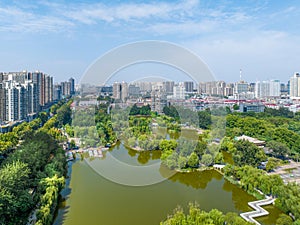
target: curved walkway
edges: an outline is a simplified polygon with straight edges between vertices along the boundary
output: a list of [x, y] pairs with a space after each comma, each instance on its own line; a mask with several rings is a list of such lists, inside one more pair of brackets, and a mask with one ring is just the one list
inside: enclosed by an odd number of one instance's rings
[[249, 222], [256, 223], [254, 224], [260, 225], [260, 223], [254, 219], [252, 218], [268, 215], [269, 213], [269, 212], [261, 207], [262, 206], [266, 205], [273, 204], [275, 200], [275, 198], [269, 197], [265, 198], [267, 199], [261, 200], [250, 202], [248, 204], [249, 206], [255, 210], [256, 211], [253, 211], [242, 213], [240, 215], [242, 218]]

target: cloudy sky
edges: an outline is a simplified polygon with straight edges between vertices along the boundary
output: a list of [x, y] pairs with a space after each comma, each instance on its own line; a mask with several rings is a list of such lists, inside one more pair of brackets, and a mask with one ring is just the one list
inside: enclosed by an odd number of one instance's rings
[[235, 81], [239, 79], [239, 70], [243, 70], [243, 79], [250, 81], [273, 79], [277, 78], [285, 83], [294, 72], [300, 71], [300, 0], [287, 0], [283, 1], [273, 0], [208, 0], [168, 1], [97, 1], [89, 0], [57, 1], [25, 1], [1, 0], [0, 5], [0, 71], [39, 70], [43, 71], [54, 76], [57, 82], [73, 76], [79, 80], [91, 63], [100, 56], [111, 49], [127, 43], [145, 40], [160, 40], [172, 42], [182, 46], [196, 53], [209, 67], [218, 80]]

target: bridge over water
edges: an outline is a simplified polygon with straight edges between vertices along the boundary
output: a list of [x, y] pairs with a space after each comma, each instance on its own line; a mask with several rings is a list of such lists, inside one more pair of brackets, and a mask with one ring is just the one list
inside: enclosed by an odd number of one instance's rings
[[253, 211], [242, 213], [240, 215], [242, 218], [249, 222], [256, 223], [254, 224], [260, 225], [260, 223], [254, 219], [254, 218], [267, 215], [269, 214], [269, 212], [261, 207], [266, 205], [273, 204], [275, 200], [275, 198], [269, 197], [265, 198], [267, 199], [250, 202], [249, 201], [248, 205], [255, 210]]

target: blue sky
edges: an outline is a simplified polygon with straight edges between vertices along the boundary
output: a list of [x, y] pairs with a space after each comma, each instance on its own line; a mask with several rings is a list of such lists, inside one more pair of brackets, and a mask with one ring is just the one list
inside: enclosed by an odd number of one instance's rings
[[79, 79], [90, 64], [97, 58], [113, 48], [126, 43], [145, 40], [161, 40], [173, 42], [191, 50], [207, 63], [218, 80], [234, 81], [239, 79], [239, 69], [243, 69], [243, 78], [248, 81], [264, 80], [278, 78], [285, 83], [295, 71], [300, 71], [300, 1], [296, 0], [277, 1], [251, 0], [236, 1], [231, 0], [147, 1], [65, 1], [20, 1], [13, 1], [1, 0], [0, 5], [0, 71], [41, 70], [55, 77], [56, 81], [66, 80], [71, 76]]

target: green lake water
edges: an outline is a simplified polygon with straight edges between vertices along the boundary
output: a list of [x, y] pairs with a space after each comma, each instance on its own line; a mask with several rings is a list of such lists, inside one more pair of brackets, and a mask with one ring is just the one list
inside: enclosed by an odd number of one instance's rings
[[[118, 169], [110, 166], [108, 156], [103, 159], [97, 158], [93, 160], [87, 158], [84, 160], [78, 160], [70, 164], [69, 172], [70, 178], [67, 182], [67, 187], [63, 192], [66, 198], [61, 204], [54, 224], [75, 225], [81, 225], [85, 224], [92, 225], [154, 225], [163, 220], [179, 205], [186, 209], [189, 202], [197, 202], [201, 208], [208, 211], [214, 208], [218, 209], [225, 213], [232, 211], [239, 213], [251, 210], [246, 203], [255, 199], [244, 191], [224, 179], [221, 174], [213, 170], [201, 172], [182, 173], [177, 173], [167, 179], [163, 180], [166, 175], [167, 169], [160, 166], [157, 170], [156, 175], [161, 177], [163, 181], [155, 184], [140, 187], [123, 185], [111, 181], [98, 174], [90, 165], [94, 167], [101, 166], [110, 170]], [[148, 152], [137, 152], [127, 149], [122, 144], [118, 144], [108, 153], [123, 162], [137, 166], [142, 166], [160, 163], [160, 151]], [[280, 212], [274, 205], [265, 207], [272, 213], [268, 216], [258, 220], [264, 224], [274, 224]], [[122, 177], [126, 179], [126, 174]], [[142, 179], [137, 176], [136, 179]]]

